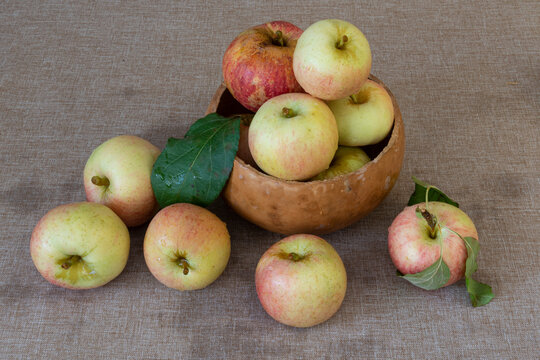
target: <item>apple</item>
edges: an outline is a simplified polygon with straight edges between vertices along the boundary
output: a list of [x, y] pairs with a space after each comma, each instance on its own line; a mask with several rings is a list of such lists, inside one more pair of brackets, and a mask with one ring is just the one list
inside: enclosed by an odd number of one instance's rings
[[190, 290], [201, 289], [211, 284], [221, 275], [227, 265], [231, 250], [229, 234], [225, 224], [216, 215], [205, 209], [198, 206], [186, 203], [177, 203], [162, 209], [151, 221], [146, 232], [143, 245], [145, 261], [150, 271], [158, 281], [171, 288], [179, 290]]
[[358, 92], [342, 99], [326, 102], [334, 114], [338, 126], [339, 136], [339, 144], [349, 146], [361, 146], [375, 144], [381, 141], [387, 136], [391, 129], [394, 121], [394, 110], [392, 100], [390, 96], [383, 86], [371, 80], [367, 80]]
[[158, 206], [152, 188], [150, 178], [153, 165], [160, 153], [158, 148], [142, 138], [135, 136], [123, 135], [108, 140], [94, 150], [87, 161], [84, 171], [84, 185], [88, 201], [104, 204], [109, 207], [129, 226], [138, 226], [149, 220], [154, 215]]
[[81, 202], [58, 206], [47, 213], [38, 223], [34, 229], [31, 237], [30, 250], [32, 259], [37, 269], [46, 280], [55, 285], [71, 289], [88, 289], [102, 286], [117, 277], [123, 270], [127, 262], [130, 245], [130, 237], [127, 227], [117, 215], [109, 208], [101, 204], [86, 202]]
[[256, 163], [262, 170], [271, 175], [286, 180], [301, 180], [308, 179], [328, 168], [338, 147], [338, 131], [334, 116], [326, 104], [322, 101], [304, 93], [291, 93], [277, 96], [267, 101], [256, 113], [249, 128], [249, 149]]
[[389, 228], [388, 243], [391, 259], [398, 270], [403, 274], [413, 274], [423, 271], [439, 259], [441, 252], [440, 243], [442, 243], [442, 257], [450, 271], [450, 277], [444, 287], [454, 283], [464, 276], [466, 261], [468, 256], [465, 243], [456, 233], [464, 237], [471, 237], [478, 239], [477, 231], [471, 219], [463, 211], [456, 207], [442, 202], [429, 201], [428, 212], [436, 218], [437, 223], [433, 231], [425, 218], [418, 216], [416, 208], [425, 209], [425, 203], [406, 207], [394, 220]]
[[372, 58], [368, 41], [360, 30], [348, 22], [334, 19], [328, 19], [316, 22], [307, 28], [298, 39], [293, 59], [293, 70], [297, 80], [306, 92], [318, 98], [326, 100], [337, 100], [358, 92], [370, 73]]
[[255, 279], [257, 295], [265, 311], [278, 322], [295, 327], [310, 327], [326, 321], [335, 314], [340, 307], [346, 292], [347, 280], [346, 271], [340, 256], [330, 244], [321, 238], [314, 235], [302, 234], [296, 234], [285, 238], [272, 245], [261, 257], [256, 268]]
[[369, 156], [361, 149], [357, 147], [353, 147], [339, 146], [329, 168], [320, 173], [311, 179], [312, 181], [317, 180], [325, 180], [356, 171], [370, 161]]
[[254, 112], [267, 100], [283, 93], [298, 92], [304, 92], [295, 78], [292, 65], [294, 52], [297, 41], [302, 33], [301, 29], [290, 23], [283, 21], [274, 21], [251, 28], [238, 35], [229, 46], [224, 55], [222, 66], [224, 80], [228, 89], [235, 99], [246, 108]]

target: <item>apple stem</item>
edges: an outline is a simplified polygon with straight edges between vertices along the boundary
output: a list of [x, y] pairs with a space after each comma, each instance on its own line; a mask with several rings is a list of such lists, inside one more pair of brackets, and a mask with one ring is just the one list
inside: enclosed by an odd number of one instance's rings
[[275, 37], [273, 42], [275, 45], [282, 46], [283, 48], [284, 44], [283, 34], [281, 30], [277, 30], [275, 33], [276, 37]]
[[68, 269], [75, 263], [81, 260], [81, 257], [77, 255], [72, 255], [74, 256], [71, 256], [62, 263], [61, 266], [62, 268], [67, 270]]
[[418, 210], [428, 224], [430, 228], [430, 237], [433, 239], [437, 238], [436, 237], [436, 231], [437, 221], [436, 217], [431, 214], [427, 209], [422, 209], [418, 207], [417, 208], [417, 212]]
[[189, 268], [187, 260], [184, 258], [180, 258], [177, 263], [178, 263], [179, 266], [183, 267], [183, 274], [186, 275], [189, 273]]
[[94, 176], [91, 178], [91, 182], [95, 185], [99, 186], [103, 186], [108, 187], [110, 184], [109, 179], [106, 177]]
[[336, 48], [341, 49], [342, 49], [349, 40], [348, 36], [347, 35], [343, 35], [336, 44]]
[[298, 261], [302, 259], [302, 257], [296, 253], [292, 252], [290, 254], [289, 252], [288, 258], [293, 261]]
[[354, 95], [350, 95], [350, 97], [351, 101], [355, 104], [358, 104], [358, 100], [356, 94], [352, 94]]
[[292, 109], [285, 107], [283, 107], [282, 111], [282, 115], [286, 117], [287, 118], [291, 118], [295, 116], [296, 116], [296, 114]]

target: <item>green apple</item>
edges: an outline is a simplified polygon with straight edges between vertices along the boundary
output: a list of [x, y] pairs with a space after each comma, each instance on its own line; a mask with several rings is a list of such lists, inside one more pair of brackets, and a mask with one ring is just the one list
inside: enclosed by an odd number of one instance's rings
[[326, 104], [322, 101], [304, 93], [289, 93], [272, 98], [263, 104], [256, 113], [249, 128], [249, 149], [256, 163], [262, 170], [271, 175], [286, 180], [305, 180], [328, 168], [338, 146], [338, 134], [336, 122], [332, 113]]
[[273, 245], [263, 254], [256, 267], [255, 280], [257, 294], [263, 307], [272, 318], [284, 324], [297, 327], [310, 327], [326, 321], [336, 313], [340, 307], [346, 293], [347, 281], [346, 271], [340, 256], [330, 244], [321, 238], [314, 235], [302, 234], [296, 234], [283, 239]]
[[308, 27], [302, 34], [297, 42], [293, 58], [293, 71], [298, 82], [306, 92], [318, 98], [326, 100], [334, 100], [346, 97], [357, 92], [368, 77], [370, 73], [372, 59], [368, 41], [360, 30], [348, 22], [341, 20], [330, 19], [319, 21]]
[[317, 180], [325, 180], [356, 171], [370, 161], [369, 156], [361, 149], [357, 147], [353, 147], [339, 146], [329, 168], [320, 173], [311, 179], [312, 181]]
[[127, 227], [113, 211], [104, 205], [86, 202], [62, 205], [50, 210], [37, 224], [32, 234], [30, 246], [31, 257], [37, 269], [45, 279], [55, 285], [71, 289], [88, 289], [102, 286], [117, 277], [125, 267], [129, 255], [130, 239]]
[[180, 290], [192, 290], [201, 289], [209, 285], [219, 277], [226, 267], [230, 254], [230, 238], [225, 224], [215, 215], [209, 211], [198, 206], [186, 203], [177, 203], [163, 209], [153, 218], [148, 227], [144, 240], [144, 255], [147, 266], [156, 279], [168, 287]]
[[129, 226], [138, 226], [149, 220], [155, 213], [157, 209], [157, 203], [152, 189], [150, 177], [153, 165], [160, 153], [159, 149], [146, 140], [136, 136], [123, 135], [108, 140], [96, 148], [87, 161], [84, 171], [84, 185], [88, 201], [100, 203], [109, 207]]
[[358, 92], [348, 97], [338, 100], [327, 102], [335, 116], [339, 132], [339, 144], [349, 146], [361, 146], [375, 144], [381, 141], [387, 136], [391, 129], [394, 121], [394, 109], [392, 101], [388, 93], [383, 86], [371, 80], [367, 80]]

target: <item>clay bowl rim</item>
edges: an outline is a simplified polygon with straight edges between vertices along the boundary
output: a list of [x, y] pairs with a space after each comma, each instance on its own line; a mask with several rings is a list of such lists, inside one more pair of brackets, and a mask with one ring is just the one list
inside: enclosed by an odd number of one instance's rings
[[[364, 173], [368, 171], [372, 167], [395, 145], [402, 126], [402, 116], [395, 97], [391, 91], [379, 78], [372, 74], [367, 78], [383, 86], [388, 93], [392, 101], [394, 109], [394, 120], [390, 137], [388, 142], [375, 158], [371, 159], [368, 163], [356, 171], [339, 175], [330, 179], [298, 181], [299, 180], [288, 180], [282, 179], [269, 175], [246, 163], [239, 157], [235, 155], [234, 163], [253, 172], [258, 175], [275, 182], [293, 186], [302, 186], [307, 184], [328, 183], [339, 183], [343, 182], [343, 178]], [[226, 85], [222, 82], [216, 91], [206, 111], [206, 116], [210, 113], [217, 112], [218, 106], [225, 91], [227, 91]], [[246, 109], [246, 112], [252, 113], [252, 112]]]

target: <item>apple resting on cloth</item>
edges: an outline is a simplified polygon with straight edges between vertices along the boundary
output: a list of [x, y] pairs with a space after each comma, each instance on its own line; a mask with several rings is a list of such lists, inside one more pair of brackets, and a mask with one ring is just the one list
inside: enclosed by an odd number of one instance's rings
[[334, 116], [326, 104], [322, 101], [304, 93], [292, 93], [278, 96], [267, 101], [256, 113], [249, 128], [249, 149], [257, 165], [268, 174], [286, 180], [303, 180], [308, 179], [328, 168], [338, 147], [338, 131]]
[[442, 259], [450, 271], [450, 277], [444, 286], [452, 284], [461, 279], [465, 275], [466, 261], [468, 256], [466, 246], [461, 237], [471, 237], [478, 239], [477, 231], [472, 221], [463, 211], [456, 207], [442, 202], [429, 201], [429, 214], [437, 222], [432, 232], [428, 221], [417, 213], [416, 207], [425, 208], [425, 203], [406, 207], [394, 220], [389, 229], [388, 243], [391, 259], [398, 270], [403, 274], [413, 274], [421, 272], [436, 262], [442, 253]]
[[84, 183], [87, 200], [103, 204], [109, 207], [124, 221], [127, 226], [138, 226], [149, 220], [154, 214], [157, 209], [157, 203], [152, 189], [150, 177], [153, 165], [160, 153], [159, 149], [146, 140], [136, 136], [123, 135], [108, 140], [96, 148], [87, 161], [84, 171]]
[[297, 80], [306, 92], [318, 98], [326, 100], [335, 100], [344, 98], [359, 91], [359, 90], [370, 74], [372, 57], [368, 41], [360, 30], [353, 25], [343, 20], [329, 19], [316, 22], [306, 29], [300, 37], [297, 43], [293, 59], [293, 69]]
[[325, 180], [356, 171], [370, 161], [369, 157], [361, 148], [355, 147], [339, 146], [329, 168], [310, 179], [311, 181], [318, 180]]
[[264, 253], [257, 266], [255, 275], [256, 289], [260, 302], [268, 314], [277, 321], [287, 325], [298, 327], [310, 327], [326, 321], [335, 314], [340, 307], [346, 293], [347, 279], [345, 268], [339, 255], [331, 245], [321, 238], [314, 235], [300, 234], [287, 237], [277, 242]]
[[246, 108], [254, 112], [267, 100], [283, 93], [298, 92], [304, 92], [295, 78], [292, 65], [294, 52], [297, 41], [302, 33], [301, 29], [290, 23], [282, 21], [274, 21], [251, 28], [238, 35], [229, 46], [224, 55], [222, 66], [225, 84], [235, 99]]
[[342, 99], [326, 102], [334, 114], [338, 126], [339, 136], [339, 144], [349, 146], [361, 146], [375, 144], [383, 140], [388, 134], [392, 128], [394, 120], [394, 110], [391, 98], [383, 86], [371, 80], [367, 80], [358, 92]]
[[230, 238], [225, 224], [219, 218], [209, 211], [201, 207], [186, 203], [177, 203], [163, 209], [153, 218], [148, 227], [144, 240], [144, 255], [147, 266], [156, 279], [168, 287], [180, 290], [189, 290], [202, 289], [216, 280], [224, 270], [230, 257]]
[[51, 210], [38, 222], [32, 234], [30, 246], [31, 257], [37, 269], [45, 279], [55, 285], [71, 289], [88, 289], [101, 286], [112, 280], [120, 274], [126, 265], [129, 253], [130, 239], [127, 227], [113, 211], [104, 205], [86, 202], [62, 205]]

